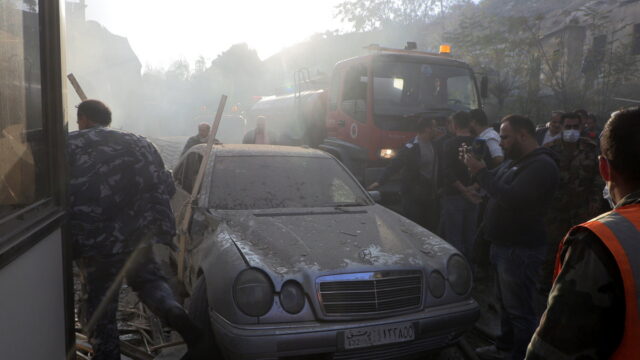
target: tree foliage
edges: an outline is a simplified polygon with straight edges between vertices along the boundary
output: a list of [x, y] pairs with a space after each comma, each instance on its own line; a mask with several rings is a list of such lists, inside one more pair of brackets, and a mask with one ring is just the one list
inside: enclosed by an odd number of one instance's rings
[[[250, 49], [246, 44], [235, 44], [208, 64], [203, 57], [197, 58], [193, 70], [189, 62], [182, 60], [174, 61], [166, 70], [147, 68], [142, 77], [142, 87], [140, 103], [144, 104], [144, 119], [153, 119], [152, 125], [140, 130], [147, 134], [155, 135], [166, 134], [186, 135], [194, 131], [198, 123], [204, 120], [203, 116], [209, 117], [213, 116], [221, 94], [229, 95], [228, 104], [248, 104], [253, 96], [261, 94], [264, 73], [261, 62], [255, 50]], [[149, 120], [141, 122], [147, 124]]]
[[[532, 50], [537, 39], [537, 34], [531, 30], [535, 24], [535, 19], [513, 16], [507, 17], [488, 14], [476, 15], [464, 15], [460, 20], [457, 27], [445, 34], [445, 40], [451, 43], [461, 57], [475, 68], [491, 77], [489, 92], [496, 98], [500, 111], [504, 107], [506, 100], [516, 94], [522, 96], [537, 92], [537, 85], [535, 81], [536, 65], [539, 59], [538, 54]], [[530, 104], [525, 103], [521, 104], [527, 108]]]
[[455, 4], [466, 2], [465, 0], [346, 0], [336, 6], [337, 12], [337, 16], [340, 20], [351, 24], [356, 31], [367, 31], [383, 27], [389, 24], [400, 24], [409, 25], [419, 23], [424, 23], [438, 14], [442, 14]]

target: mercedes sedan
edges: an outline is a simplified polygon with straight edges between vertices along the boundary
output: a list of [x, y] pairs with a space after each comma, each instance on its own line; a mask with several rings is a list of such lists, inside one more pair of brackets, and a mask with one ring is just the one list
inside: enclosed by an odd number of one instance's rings
[[172, 202], [177, 215], [184, 218], [187, 208], [192, 209], [186, 247], [185, 284], [191, 291], [189, 311], [227, 359], [289, 359], [312, 355], [314, 359], [380, 359], [405, 358], [455, 343], [475, 322], [479, 312], [477, 303], [471, 298], [472, 275], [468, 263], [456, 249], [424, 228], [377, 204], [341, 163], [327, 153], [305, 148], [252, 145], [215, 145], [195, 203], [188, 202], [206, 147], [199, 144], [182, 157], [174, 172], [178, 191]]

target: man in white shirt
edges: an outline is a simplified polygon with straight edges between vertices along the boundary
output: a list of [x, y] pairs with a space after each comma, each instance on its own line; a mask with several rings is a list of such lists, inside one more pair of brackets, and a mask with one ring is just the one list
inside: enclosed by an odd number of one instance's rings
[[563, 111], [553, 111], [551, 115], [551, 119], [548, 127], [543, 128], [536, 131], [536, 138], [540, 146], [550, 143], [560, 138], [562, 131], [562, 119]]
[[474, 109], [469, 112], [471, 120], [471, 130], [476, 136], [476, 142], [481, 144], [473, 146], [476, 148], [481, 149], [480, 152], [487, 152], [483, 154], [475, 154], [480, 155], [489, 167], [489, 168], [493, 168], [501, 164], [504, 158], [504, 154], [502, 149], [500, 146], [500, 137], [496, 131], [488, 124], [488, 120], [486, 115], [482, 109]]

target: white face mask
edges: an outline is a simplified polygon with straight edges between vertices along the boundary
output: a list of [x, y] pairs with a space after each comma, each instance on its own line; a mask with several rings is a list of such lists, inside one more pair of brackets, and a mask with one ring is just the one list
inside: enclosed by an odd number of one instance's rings
[[564, 141], [569, 142], [577, 142], [580, 136], [580, 134], [579, 130], [571, 129], [569, 130], [563, 130], [562, 135]]

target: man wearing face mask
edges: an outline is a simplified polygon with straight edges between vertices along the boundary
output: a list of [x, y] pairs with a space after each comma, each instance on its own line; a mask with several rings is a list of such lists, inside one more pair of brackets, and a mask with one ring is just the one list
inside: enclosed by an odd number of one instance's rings
[[600, 173], [609, 190], [614, 209], [571, 229], [560, 245], [556, 262], [555, 279], [545, 314], [529, 346], [526, 359], [637, 359], [640, 352], [640, 308], [640, 184], [640, 108], [631, 108], [614, 113], [606, 124], [601, 136], [599, 167]]
[[566, 232], [572, 225], [586, 221], [599, 213], [601, 209], [602, 189], [604, 185], [598, 173], [597, 146], [591, 139], [580, 137], [581, 119], [578, 113], [566, 113], [561, 116], [563, 130], [560, 138], [546, 145], [557, 154], [560, 177], [559, 186], [553, 201], [546, 223], [549, 236], [549, 251], [547, 261], [544, 265], [540, 291], [546, 296], [550, 290], [551, 286], [555, 255], [558, 244]]

